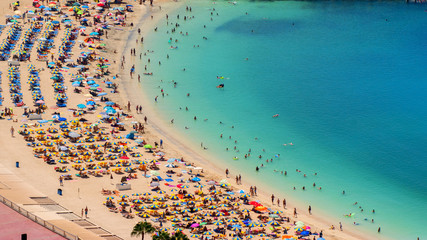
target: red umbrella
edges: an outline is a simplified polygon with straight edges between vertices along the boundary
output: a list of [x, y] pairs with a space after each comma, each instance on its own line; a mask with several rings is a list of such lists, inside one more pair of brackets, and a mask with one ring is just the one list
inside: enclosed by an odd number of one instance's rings
[[129, 159], [129, 157], [128, 157], [124, 155], [125, 156], [120, 157], [120, 159]]
[[102, 7], [104, 7], [104, 3], [98, 3], [97, 6]]
[[261, 206], [263, 205], [255, 201], [251, 201], [250, 203], [249, 201], [249, 204], [255, 206], [255, 207], [260, 206]]

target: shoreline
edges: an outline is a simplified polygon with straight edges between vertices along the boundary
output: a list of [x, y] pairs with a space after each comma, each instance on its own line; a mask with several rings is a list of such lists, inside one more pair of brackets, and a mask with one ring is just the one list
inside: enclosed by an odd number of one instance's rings
[[[130, 64], [126, 64], [125, 70], [120, 71], [122, 85], [120, 94], [124, 103], [130, 99], [133, 107], [135, 103], [143, 107], [144, 116], [148, 116], [148, 123], [145, 135], [149, 141], [157, 141], [154, 139], [161, 139], [166, 140], [165, 145], [169, 154], [171, 151], [178, 156], [184, 156], [187, 162], [190, 162], [209, 170], [205, 174], [219, 181], [223, 177], [226, 166], [221, 166], [214, 163], [216, 158], [214, 154], [198, 149], [195, 143], [181, 137], [183, 134], [168, 124], [166, 120], [161, 118], [160, 114], [155, 108], [152, 101], [150, 102], [142, 87], [144, 79], [139, 84], [135, 78], [131, 80], [126, 73], [126, 70], [130, 68]], [[333, 216], [328, 216], [327, 213], [320, 210], [317, 214], [323, 217], [304, 214], [300, 214], [297, 220], [306, 222], [311, 225], [318, 231], [323, 230], [328, 239], [379, 239], [373, 233], [362, 232], [355, 229], [348, 228], [349, 226], [344, 227], [345, 231], [331, 230], [329, 228], [331, 224], [338, 226], [336, 222], [332, 222]], [[257, 198], [271, 208], [283, 210], [275, 205], [269, 204], [269, 194], [267, 190], [271, 193], [275, 190], [271, 188], [258, 183], [258, 188], [264, 190], [258, 190]], [[128, 57], [129, 50], [134, 47], [137, 51], [137, 56], [143, 47], [134, 46], [135, 38], [135, 28], [128, 36], [126, 44], [121, 52]], [[245, 189], [245, 192], [251, 186], [257, 185], [250, 176], [244, 176], [243, 184], [237, 186], [233, 182], [233, 178], [229, 178], [231, 185], [236, 189]], [[292, 202], [284, 211], [288, 216], [292, 215], [291, 209], [295, 207], [303, 210], [301, 201], [288, 196], [287, 200]], [[146, 25], [141, 24], [141, 32], [152, 32], [149, 34], [154, 34], [153, 30], [154, 24], [161, 20], [162, 16], [154, 16], [154, 23]], [[141, 73], [138, 61], [134, 61], [136, 69], [136, 74]], [[135, 118], [143, 122], [142, 116], [137, 114], [132, 109]], [[169, 14], [183, 6], [179, 6], [164, 12]], [[387, 239], [383, 235], [380, 239]]]

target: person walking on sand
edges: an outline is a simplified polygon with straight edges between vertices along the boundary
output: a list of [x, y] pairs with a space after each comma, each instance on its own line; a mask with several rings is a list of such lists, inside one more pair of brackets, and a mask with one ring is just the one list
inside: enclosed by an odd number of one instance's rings
[[308, 210], [309, 214], [311, 215], [312, 214], [311, 209], [312, 211], [311, 205], [309, 205]]
[[225, 172], [226, 174], [227, 179], [228, 178], [229, 172], [228, 167]]
[[281, 204], [283, 204], [283, 208], [286, 209], [286, 199], [283, 199], [283, 203]]
[[297, 218], [297, 210], [298, 209], [294, 208], [294, 217]]
[[61, 186], [63, 186], [63, 177], [61, 175], [59, 179], [60, 185]]
[[84, 213], [85, 211], [85, 217], [88, 218], [87, 216], [88, 212], [88, 207], [86, 206]]
[[273, 193], [271, 196], [272, 205], [273, 204], [274, 206], [274, 201], [275, 197]]
[[13, 126], [10, 128], [11, 136], [14, 137], [14, 132], [15, 130]]
[[81, 214], [81, 218], [83, 218], [84, 213], [84, 209], [82, 207]]

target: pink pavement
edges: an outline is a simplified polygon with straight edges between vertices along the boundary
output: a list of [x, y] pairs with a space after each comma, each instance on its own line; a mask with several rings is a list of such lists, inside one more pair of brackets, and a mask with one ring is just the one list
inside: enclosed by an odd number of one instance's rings
[[26, 233], [27, 235], [27, 239], [36, 240], [63, 240], [66, 239], [57, 234], [47, 229], [25, 217], [10, 208], [2, 203], [0, 203], [0, 239], [5, 240], [17, 240], [21, 239], [21, 234]]

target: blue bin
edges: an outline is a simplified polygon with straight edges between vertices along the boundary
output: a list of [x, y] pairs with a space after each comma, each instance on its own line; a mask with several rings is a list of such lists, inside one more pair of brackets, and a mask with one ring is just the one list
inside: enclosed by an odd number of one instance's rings
[[19, 168], [19, 162], [17, 160], [16, 164], [16, 168]]
[[62, 196], [62, 189], [58, 189], [57, 192], [57, 194]]

